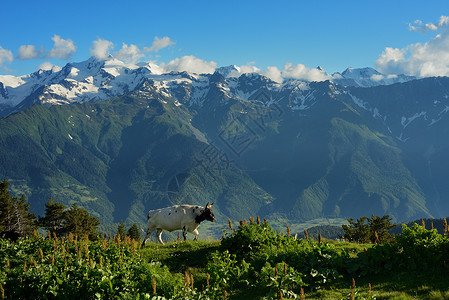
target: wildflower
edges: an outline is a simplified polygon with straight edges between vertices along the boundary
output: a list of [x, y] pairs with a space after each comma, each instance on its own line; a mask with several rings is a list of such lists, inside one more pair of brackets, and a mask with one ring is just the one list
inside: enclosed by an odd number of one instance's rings
[[152, 278], [152, 283], [153, 293], [155, 296], [156, 292], [156, 279], [154, 278]]
[[185, 286], [188, 287], [190, 286], [190, 277], [187, 272], [188, 271], [185, 271], [184, 278], [185, 282]]

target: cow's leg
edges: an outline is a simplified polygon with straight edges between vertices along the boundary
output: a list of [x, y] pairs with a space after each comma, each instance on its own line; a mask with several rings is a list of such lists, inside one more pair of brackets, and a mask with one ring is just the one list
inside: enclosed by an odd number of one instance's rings
[[193, 230], [193, 232], [195, 235], [194, 241], [197, 241], [198, 239], [198, 237], [199, 233], [197, 229]]
[[161, 238], [161, 235], [163, 230], [160, 228], [157, 229], [157, 235], [156, 233], [159, 242], [163, 245], [164, 245], [164, 243]]
[[143, 247], [151, 234], [154, 230], [156, 228], [151, 228], [149, 227], [146, 233], [146, 235], [142, 243], [142, 247]]
[[186, 226], [183, 226], [183, 236], [185, 242], [187, 238], [187, 233]]

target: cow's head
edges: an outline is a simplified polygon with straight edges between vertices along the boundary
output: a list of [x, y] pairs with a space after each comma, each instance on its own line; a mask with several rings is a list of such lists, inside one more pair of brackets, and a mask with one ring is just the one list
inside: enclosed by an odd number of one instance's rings
[[201, 219], [206, 220], [213, 222], [217, 220], [216, 219], [212, 210], [212, 205], [215, 203], [213, 203], [209, 205], [209, 202], [208, 202], [205, 207], [204, 210], [201, 211]]

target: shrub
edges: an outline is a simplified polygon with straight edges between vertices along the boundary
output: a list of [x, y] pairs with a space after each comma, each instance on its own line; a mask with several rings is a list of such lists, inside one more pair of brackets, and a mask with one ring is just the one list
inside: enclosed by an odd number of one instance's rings
[[436, 229], [427, 230], [423, 227], [415, 223], [410, 227], [402, 225], [402, 234], [395, 236], [394, 242], [390, 244], [377, 245], [369, 249], [358, 257], [352, 264], [348, 264], [348, 272], [358, 272], [364, 275], [372, 273], [378, 273], [394, 271], [442, 271], [446, 266], [446, 256], [449, 250], [449, 239], [439, 234]]
[[[259, 225], [253, 222], [249, 224], [242, 223], [235, 232], [228, 233], [221, 243], [221, 252], [217, 252], [216, 256], [230, 253], [232, 257], [225, 259], [228, 263], [232, 262], [232, 266], [227, 266], [221, 260], [213, 259], [211, 265], [218, 262], [223, 265], [223, 269], [228, 269], [234, 271], [223, 271], [230, 273], [245, 270], [236, 277], [234, 281], [228, 282], [231, 287], [235, 287], [243, 282], [248, 285], [257, 286], [259, 290], [265, 290], [266, 294], [281, 293], [290, 297], [299, 294], [301, 286], [308, 286], [315, 289], [323, 287], [341, 277], [340, 270], [344, 270], [344, 261], [349, 258], [349, 254], [344, 250], [338, 250], [331, 244], [324, 241], [320, 242], [309, 239], [305, 240], [278, 233], [266, 222]], [[285, 267], [285, 272], [273, 272], [277, 266]], [[250, 264], [251, 272], [247, 272], [248, 268], [244, 264]], [[218, 267], [210, 265], [210, 269]]]

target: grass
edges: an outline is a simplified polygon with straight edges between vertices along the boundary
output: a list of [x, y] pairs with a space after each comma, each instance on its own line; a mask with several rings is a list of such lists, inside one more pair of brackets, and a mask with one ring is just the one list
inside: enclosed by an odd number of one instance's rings
[[[356, 290], [360, 296], [365, 297], [369, 296], [369, 284], [371, 284], [371, 295], [378, 299], [449, 299], [449, 285], [448, 287], [446, 276], [438, 276], [432, 273], [413, 274], [405, 273], [395, 273], [379, 276], [372, 276], [364, 278], [360, 278], [356, 279]], [[346, 279], [338, 285], [327, 290], [321, 290], [309, 293], [305, 299], [350, 299], [349, 295], [351, 294], [352, 286], [352, 279]]]
[[200, 241], [170, 242], [164, 245], [154, 242], [147, 242], [141, 251], [143, 257], [151, 261], [159, 261], [163, 264], [168, 266], [172, 272], [183, 272], [188, 269], [204, 269], [207, 259], [208, 254], [218, 249], [221, 241], [215, 240], [198, 240]]
[[[449, 286], [447, 282], [447, 274], [436, 274], [432, 272], [411, 274], [410, 272], [397, 273], [393, 272], [389, 274], [373, 275], [354, 279], [356, 283], [355, 294], [355, 299], [369, 299], [370, 294], [375, 299], [449, 299]], [[205, 284], [206, 278], [205, 268], [208, 255], [218, 249], [220, 245], [220, 240], [202, 240], [195, 242], [189, 240], [185, 242], [169, 242], [164, 245], [153, 242], [147, 242], [145, 246], [141, 251], [143, 257], [149, 261], [159, 261], [164, 265], [168, 266], [171, 272], [186, 272], [193, 274], [197, 288]], [[305, 299], [351, 299], [352, 283], [352, 278], [345, 277], [338, 282], [324, 289], [314, 291], [306, 290]], [[352, 259], [372, 246], [372, 244], [362, 244], [325, 240], [340, 249], [346, 249]], [[228, 291], [229, 299], [262, 299], [253, 289], [237, 291]], [[371, 292], [368, 290], [371, 284]]]
[[373, 244], [369, 244], [357, 243], [342, 241], [337, 241], [325, 239], [322, 239], [326, 242], [332, 244], [337, 248], [345, 250], [349, 253], [351, 258], [355, 258], [360, 253], [361, 253], [370, 248], [373, 247]]
[[65, 298], [84, 290], [90, 297], [142, 299], [152, 295], [163, 296], [167, 299], [223, 299], [226, 291], [228, 299], [275, 299], [292, 297], [304, 299], [449, 299], [447, 256], [449, 239], [437, 233], [436, 229], [428, 230], [416, 224], [410, 227], [403, 226], [401, 235], [395, 237], [394, 244], [372, 245], [311, 238], [304, 240], [281, 234], [264, 222], [259, 223], [251, 219], [249, 224], [244, 224], [221, 240], [171, 241], [164, 245], [149, 241], [141, 248], [140, 243], [129, 239], [106, 238], [95, 241], [70, 236], [65, 238], [45, 238], [35, 233], [33, 237], [19, 240], [15, 243], [0, 239], [0, 265], [5, 266], [0, 269], [0, 291], [4, 286], [8, 299], [21, 299], [42, 298], [50, 292]]
[[143, 258], [149, 261], [160, 262], [164, 265], [168, 266], [172, 273], [185, 273], [192, 274], [195, 279], [194, 285], [199, 289], [206, 285], [206, 279], [207, 275], [205, 270], [208, 254], [217, 250], [220, 244], [220, 240], [200, 240], [195, 242], [189, 240], [185, 242], [169, 242], [164, 245], [154, 242], [147, 242], [144, 247], [140, 250]]

